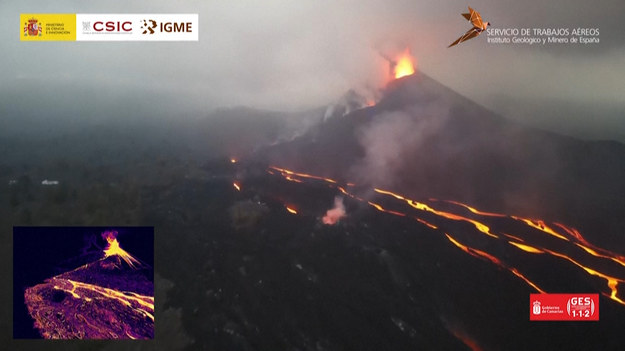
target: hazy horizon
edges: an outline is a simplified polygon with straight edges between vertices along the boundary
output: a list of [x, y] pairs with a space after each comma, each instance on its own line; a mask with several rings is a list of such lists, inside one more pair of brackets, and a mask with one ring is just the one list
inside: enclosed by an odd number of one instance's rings
[[[216, 109], [240, 106], [281, 111], [299, 111], [333, 103], [349, 89], [378, 89], [386, 83], [389, 64], [383, 56], [395, 57], [407, 48], [411, 50], [419, 70], [461, 94], [502, 115], [529, 125], [586, 139], [609, 139], [625, 141], [624, 101], [621, 95], [625, 78], [625, 43], [620, 15], [625, 9], [623, 2], [611, 1], [593, 4], [578, 0], [565, 6], [533, 0], [531, 4], [506, 1], [495, 4], [482, 0], [470, 4], [497, 28], [531, 27], [548, 28], [599, 28], [601, 42], [597, 44], [563, 46], [554, 44], [541, 46], [487, 44], [486, 34], [450, 49], [446, 46], [471, 27], [459, 14], [466, 11], [467, 3], [458, 0], [436, 5], [402, 0], [391, 2], [371, 1], [303, 2], [273, 1], [253, 4], [238, 2], [212, 4], [197, 2], [173, 3], [164, 1], [128, 4], [119, 0], [104, 4], [79, 4], [69, 1], [56, 2], [2, 3], [0, 9], [5, 23], [15, 24], [16, 30], [0, 32], [3, 53], [0, 95], [0, 113], [8, 119], [49, 116], [106, 123], [113, 116], [184, 116], [203, 117]], [[17, 33], [19, 13], [199, 13], [200, 42], [46, 42], [42, 43], [20, 42]]]

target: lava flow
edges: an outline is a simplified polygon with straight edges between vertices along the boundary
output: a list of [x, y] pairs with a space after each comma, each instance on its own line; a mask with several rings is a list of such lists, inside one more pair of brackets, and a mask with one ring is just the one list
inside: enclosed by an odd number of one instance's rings
[[150, 296], [142, 295], [131, 292], [123, 292], [101, 286], [74, 281], [70, 279], [52, 278], [50, 282], [54, 283], [53, 289], [62, 290], [70, 294], [75, 298], [81, 298], [88, 302], [99, 297], [87, 297], [91, 292], [95, 292], [101, 298], [114, 300], [121, 304], [129, 307], [136, 312], [154, 321], [154, 297]]
[[[447, 240], [467, 254], [491, 263], [504, 270], [508, 271], [538, 292], [542, 293], [546, 291], [536, 281], [539, 277], [529, 277], [521, 271], [520, 266], [532, 263], [528, 259], [535, 255], [549, 256], [556, 262], [562, 262], [582, 270], [590, 279], [592, 286], [604, 286], [602, 294], [621, 305], [625, 305], [625, 297], [620, 294], [618, 288], [621, 283], [625, 283], [625, 256], [591, 244], [578, 230], [557, 222], [549, 223], [543, 220], [484, 211], [457, 201], [447, 201], [432, 199], [425, 201], [417, 201], [388, 190], [373, 188], [374, 195], [367, 199], [358, 195], [352, 190], [355, 184], [349, 182], [347, 186], [341, 186], [333, 179], [271, 166], [267, 172], [273, 175], [278, 174], [288, 181], [299, 183], [320, 181], [327, 186], [335, 189], [355, 200], [369, 205], [378, 211], [392, 215], [409, 218], [445, 236]], [[454, 234], [452, 230], [458, 230], [464, 222], [471, 226]], [[498, 253], [487, 252], [486, 248], [501, 247]], [[483, 235], [473, 238], [467, 238], [472, 233], [478, 233]], [[503, 245], [493, 245], [493, 241], [501, 241]], [[462, 242], [471, 242], [475, 247], [470, 246]], [[530, 255], [526, 258], [518, 257], [525, 254]], [[527, 271], [533, 271], [527, 266]], [[438, 206], [444, 206], [444, 210]]]

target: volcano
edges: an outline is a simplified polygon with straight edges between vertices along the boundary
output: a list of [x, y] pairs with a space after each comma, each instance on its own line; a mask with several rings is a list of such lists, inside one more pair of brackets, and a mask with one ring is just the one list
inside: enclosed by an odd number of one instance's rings
[[[324, 108], [314, 112], [312, 128], [280, 138], [273, 129], [291, 116], [238, 108], [225, 113], [224, 124], [234, 115], [240, 116], [220, 139], [204, 138], [218, 145], [225, 139], [238, 144], [237, 136], [259, 135], [249, 146], [242, 142], [221, 158], [210, 159], [203, 165], [172, 163], [178, 167], [146, 168], [148, 175], [163, 177], [161, 171], [172, 171], [165, 181], [137, 185], [130, 198], [139, 197], [139, 211], [128, 201], [117, 201], [115, 208], [138, 212], [137, 221], [158, 227], [159, 276], [171, 282], [163, 295], [167, 311], [158, 312], [162, 334], [157, 331], [155, 348], [197, 350], [442, 350], [621, 349], [625, 341], [621, 323], [625, 320], [625, 258], [622, 234], [624, 146], [618, 143], [583, 141], [531, 128], [506, 120], [419, 72], [390, 82], [372, 107], [358, 103], [324, 117]], [[116, 245], [108, 245], [104, 257], [67, 274], [48, 274], [18, 287], [16, 294], [48, 277], [54, 277], [27, 290], [27, 306], [41, 329], [57, 337], [92, 337], [149, 338], [151, 306], [132, 299], [144, 294], [132, 282], [144, 287], [141, 265], [130, 258]], [[598, 293], [599, 322], [530, 322], [532, 293]], [[235, 126], [263, 116], [240, 131]], [[160, 344], [164, 340], [176, 340], [176, 347]], [[13, 255], [29, 264], [30, 255]], [[213, 120], [199, 121], [208, 129]], [[28, 241], [18, 234], [13, 242]], [[120, 296], [110, 290], [132, 292]], [[82, 329], [68, 329], [77, 321]]]
[[498, 212], [515, 213], [528, 217], [546, 217], [568, 223], [593, 234], [595, 240], [607, 246], [623, 250], [625, 242], [620, 235], [625, 229], [625, 220], [621, 214], [625, 211], [625, 146], [617, 142], [603, 141], [585, 141], [529, 127], [502, 117], [462, 96], [421, 72], [391, 82], [384, 90], [382, 99], [374, 106], [360, 109], [344, 116], [330, 119], [317, 125], [299, 138], [263, 150], [259, 155], [270, 164], [282, 165], [286, 168], [333, 178], [388, 188], [413, 197], [447, 199], [469, 203]]
[[[378, 349], [523, 350], [549, 347], [618, 349], [625, 341], [618, 326], [625, 318], [625, 241], [622, 237], [625, 184], [625, 147], [617, 142], [580, 140], [525, 126], [493, 113], [419, 72], [390, 82], [377, 105], [326, 118], [293, 140], [266, 147], [245, 160], [237, 161], [230, 180], [219, 186], [225, 197], [231, 223], [214, 224], [224, 232], [206, 244], [217, 257], [208, 264], [215, 271], [207, 279], [211, 286], [225, 286], [224, 290], [209, 289], [206, 311], [216, 311], [212, 324], [193, 332], [198, 343], [224, 348]], [[528, 304], [531, 293], [600, 293], [600, 322], [542, 324], [528, 321]], [[337, 206], [341, 200], [340, 215], [333, 221], [324, 220]], [[227, 306], [220, 301], [230, 293], [237, 297]], [[203, 332], [222, 339], [202, 340]], [[570, 336], [584, 335], [583, 342]], [[273, 327], [263, 327], [270, 321], [276, 321]]]

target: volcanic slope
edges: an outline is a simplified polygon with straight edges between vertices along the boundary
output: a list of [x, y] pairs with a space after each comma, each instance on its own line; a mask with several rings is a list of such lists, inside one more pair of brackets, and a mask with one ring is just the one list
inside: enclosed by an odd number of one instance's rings
[[424, 74], [419, 72], [391, 82], [385, 89], [382, 99], [374, 106], [358, 110], [344, 116], [330, 119], [311, 128], [308, 133], [290, 142], [272, 146], [259, 152], [259, 156], [273, 165], [336, 179], [390, 189], [415, 198], [434, 198], [464, 202], [495, 212], [514, 213], [525, 217], [544, 218], [569, 224], [591, 235], [599, 244], [616, 249], [625, 248], [621, 233], [625, 230], [625, 180], [625, 145], [610, 141], [585, 141], [529, 127], [509, 120], [490, 111], [457, 93]]
[[150, 339], [154, 337], [154, 292], [153, 284], [148, 278], [152, 271], [146, 267], [140, 268], [131, 266], [118, 255], [112, 255], [84, 265], [74, 270], [49, 278], [45, 282], [26, 289], [24, 296], [28, 311], [35, 321], [35, 326], [43, 337], [49, 339]]

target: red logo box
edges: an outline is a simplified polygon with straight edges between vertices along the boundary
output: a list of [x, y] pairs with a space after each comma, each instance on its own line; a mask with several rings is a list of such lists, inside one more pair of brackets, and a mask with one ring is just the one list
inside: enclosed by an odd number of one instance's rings
[[530, 294], [530, 314], [529, 312], [530, 321], [599, 321], [599, 294]]

